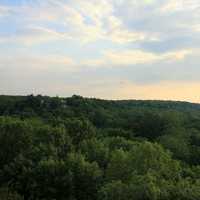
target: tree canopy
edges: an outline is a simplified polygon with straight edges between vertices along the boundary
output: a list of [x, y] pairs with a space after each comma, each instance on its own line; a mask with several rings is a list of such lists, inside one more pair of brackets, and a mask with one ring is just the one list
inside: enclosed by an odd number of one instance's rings
[[140, 101], [136, 100], [118, 101], [111, 101], [85, 98], [75, 95], [69, 98], [65, 98], [28, 95], [30, 96], [0, 96], [0, 199], [5, 200], [104, 200], [199, 200], [200, 198], [200, 105], [183, 102], [159, 101]]

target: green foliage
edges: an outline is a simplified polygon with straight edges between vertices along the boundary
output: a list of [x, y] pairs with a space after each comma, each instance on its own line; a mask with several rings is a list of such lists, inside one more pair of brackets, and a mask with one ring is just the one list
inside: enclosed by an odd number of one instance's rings
[[43, 160], [39, 162], [37, 166], [33, 171], [34, 179], [32, 191], [32, 196], [39, 198], [44, 199], [49, 196], [51, 199], [57, 199], [64, 200], [67, 198], [72, 198], [73, 192], [73, 174], [68, 166], [64, 161], [60, 160], [49, 159], [47, 160]]
[[26, 151], [29, 147], [30, 143], [31, 145], [32, 132], [31, 128], [29, 124], [18, 119], [12, 118], [7, 118], [1, 117], [0, 120], [0, 167], [13, 161], [16, 157], [19, 154]]
[[170, 153], [162, 148], [163, 147], [158, 144], [153, 144], [149, 142], [145, 142], [140, 144], [135, 148], [131, 151], [131, 160], [134, 168], [138, 174], [154, 173], [157, 177], [162, 176], [159, 178], [171, 179], [175, 179], [179, 178], [180, 172], [180, 166], [178, 161], [172, 159]]
[[84, 140], [83, 140], [80, 147], [81, 151], [85, 156], [88, 161], [92, 162], [96, 161], [100, 167], [105, 168], [106, 168], [107, 164], [108, 164], [109, 156], [109, 149], [102, 141], [97, 139], [98, 138], [90, 138], [92, 139]]
[[132, 171], [133, 169], [130, 163], [130, 157], [129, 153], [122, 150], [123, 149], [119, 149], [112, 152], [111, 156], [110, 161], [106, 170], [106, 177], [108, 181], [112, 181], [117, 180], [127, 181], [131, 176]]
[[72, 153], [71, 155], [70, 153], [68, 160], [71, 170], [73, 173], [73, 184], [74, 190], [73, 192], [75, 199], [80, 200], [92, 200], [97, 198], [97, 192], [100, 185], [102, 176], [102, 172], [97, 163], [95, 162], [86, 162], [84, 156], [80, 154]]
[[70, 98], [49, 97], [29, 95], [25, 97], [0, 96], [0, 199], [5, 200], [175, 200], [200, 200], [200, 105], [182, 102], [142, 101], [109, 101], [94, 99], [89, 99], [74, 95]]
[[3, 200], [23, 200], [23, 198], [18, 194], [14, 191], [12, 191], [5, 187], [1, 187], [3, 188], [0, 188], [0, 199]]
[[81, 119], [71, 119], [66, 121], [65, 120], [65, 125], [67, 129], [69, 134], [72, 138], [72, 140], [75, 145], [79, 145], [80, 144], [82, 140], [91, 138], [91, 137], [95, 136], [95, 128], [88, 120], [84, 119], [80, 120]]
[[116, 181], [113, 181], [104, 185], [100, 190], [98, 196], [98, 200], [126, 200], [130, 199], [129, 190], [128, 186], [120, 181], [120, 180]]

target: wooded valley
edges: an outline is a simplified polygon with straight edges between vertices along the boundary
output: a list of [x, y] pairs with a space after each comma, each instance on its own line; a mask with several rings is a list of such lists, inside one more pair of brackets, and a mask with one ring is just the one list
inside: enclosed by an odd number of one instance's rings
[[85, 98], [75, 95], [69, 98], [65, 98], [28, 95], [30, 96], [0, 96], [0, 200], [11, 200], [200, 200], [200, 104], [194, 104], [185, 102], [125, 100], [116, 101]]

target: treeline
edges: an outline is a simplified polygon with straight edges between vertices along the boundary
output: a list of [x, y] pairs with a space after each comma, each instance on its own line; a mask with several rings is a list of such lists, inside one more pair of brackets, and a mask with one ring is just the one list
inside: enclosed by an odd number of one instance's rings
[[110, 101], [84, 98], [79, 96], [67, 98], [39, 96], [29, 96], [0, 96], [0, 200], [7, 200], [196, 200], [200, 199], [200, 105], [185, 102], [155, 101]]

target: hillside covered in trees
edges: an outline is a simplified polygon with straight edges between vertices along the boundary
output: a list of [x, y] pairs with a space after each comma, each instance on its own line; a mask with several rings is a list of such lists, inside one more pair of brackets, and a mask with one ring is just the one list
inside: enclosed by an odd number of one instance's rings
[[162, 101], [145, 101], [133, 100], [113, 101], [85, 98], [75, 95], [69, 98], [65, 98], [29, 95], [31, 96], [0, 96], [0, 200], [11, 200], [200, 200], [200, 104], [195, 104], [184, 102]]

